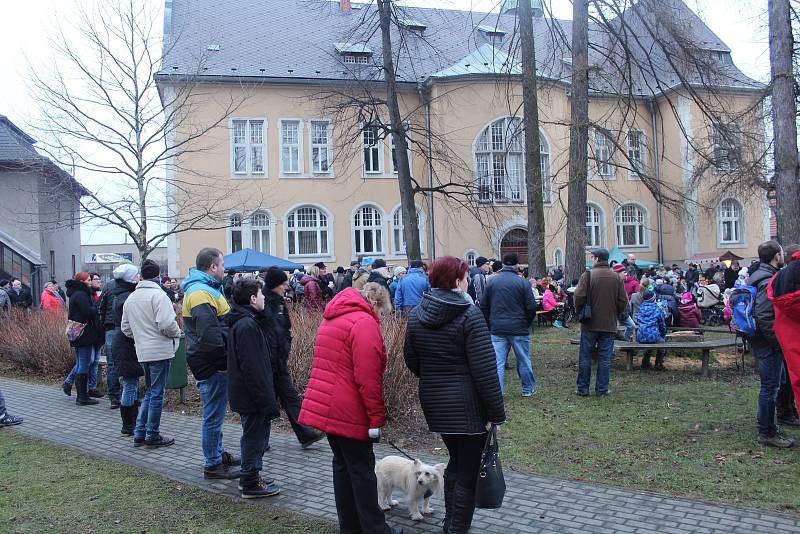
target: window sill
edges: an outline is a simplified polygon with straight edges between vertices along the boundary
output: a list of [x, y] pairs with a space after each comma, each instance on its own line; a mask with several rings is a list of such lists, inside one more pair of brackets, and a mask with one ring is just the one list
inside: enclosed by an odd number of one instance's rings
[[650, 244], [642, 245], [624, 245], [618, 244], [617, 247], [621, 250], [635, 250], [647, 252], [652, 251]]
[[616, 175], [612, 174], [610, 175], [595, 175], [591, 177], [590, 176], [590, 180], [597, 181], [616, 181]]
[[332, 173], [328, 174], [293, 174], [285, 175], [281, 174], [278, 179], [285, 180], [330, 180], [335, 178], [335, 174]]
[[396, 180], [398, 175], [392, 175], [377, 173], [365, 173], [362, 175], [362, 179], [389, 179]]
[[231, 180], [264, 180], [269, 178], [267, 174], [263, 173], [264, 174], [235, 174], [231, 175]]
[[748, 244], [741, 242], [718, 242], [718, 249], [744, 249], [748, 248]]

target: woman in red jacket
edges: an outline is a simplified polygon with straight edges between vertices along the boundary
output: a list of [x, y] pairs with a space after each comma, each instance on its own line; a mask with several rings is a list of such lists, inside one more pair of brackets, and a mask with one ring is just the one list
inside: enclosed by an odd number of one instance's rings
[[59, 312], [63, 312], [65, 308], [65, 304], [57, 290], [57, 286], [52, 282], [47, 282], [45, 285], [41, 295], [41, 309], [44, 311]]
[[781, 347], [788, 371], [788, 379], [791, 384], [796, 403], [800, 404], [800, 349], [800, 304], [800, 251], [791, 256], [790, 263], [775, 275], [768, 285], [767, 294], [772, 303], [775, 315], [774, 332]]
[[333, 481], [340, 531], [344, 533], [402, 533], [402, 529], [388, 527], [377, 500], [377, 484], [372, 439], [380, 438], [380, 429], [385, 423], [385, 411], [382, 387], [387, 360], [387, 355], [380, 327], [379, 313], [391, 312], [388, 292], [378, 284], [367, 283], [362, 293], [352, 288], [346, 288], [335, 296], [324, 310], [323, 319], [317, 334], [311, 375], [305, 393], [299, 418], [299, 423], [324, 431], [333, 452]]

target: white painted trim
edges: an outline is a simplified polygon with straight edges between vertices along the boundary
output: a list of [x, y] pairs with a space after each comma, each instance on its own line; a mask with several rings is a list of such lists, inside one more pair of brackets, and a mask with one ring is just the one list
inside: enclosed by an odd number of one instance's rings
[[[615, 208], [613, 218], [614, 237], [617, 247], [621, 249], [650, 249], [651, 243], [650, 212], [644, 205], [637, 201], [629, 200]], [[635, 206], [642, 211], [644, 220], [642, 223], [644, 231], [644, 243], [640, 245], [622, 245], [619, 241], [617, 215], [622, 208], [629, 205]]]
[[[287, 209], [281, 220], [283, 227], [282, 233], [284, 238], [283, 249], [285, 258], [290, 259], [299, 260], [298, 263], [305, 261], [310, 261], [316, 259], [322, 261], [322, 260], [335, 261], [335, 256], [334, 252], [335, 242], [334, 234], [335, 226], [335, 220], [332, 212], [321, 204], [310, 202], [295, 203]], [[327, 239], [328, 245], [328, 254], [301, 255], [297, 254], [293, 255], [289, 255], [288, 228], [288, 216], [301, 207], [312, 207], [321, 211], [326, 215], [328, 223]]]
[[[231, 117], [228, 122], [229, 140], [229, 170], [231, 179], [267, 179], [269, 174], [268, 169], [269, 162], [268, 157], [268, 134], [269, 122], [266, 117], [252, 116], [254, 117]], [[263, 172], [249, 172], [251, 171], [238, 172], [234, 171], [234, 144], [233, 140], [234, 130], [233, 125], [234, 121], [246, 121], [247, 126], [246, 133], [248, 140], [245, 146], [249, 149], [249, 125], [250, 121], [263, 121], [262, 143], [263, 153], [262, 157], [263, 165]], [[246, 155], [246, 169], [249, 168], [250, 157], [249, 150]]]
[[[358, 255], [366, 256], [381, 257], [388, 256], [387, 246], [388, 240], [386, 234], [388, 226], [386, 213], [383, 208], [378, 202], [370, 201], [364, 201], [359, 203], [351, 210], [349, 220], [351, 240], [351, 258], [355, 260]], [[381, 223], [380, 227], [381, 233], [381, 253], [368, 253], [364, 252], [360, 253], [356, 252], [355, 227], [355, 223], [354, 219], [357, 211], [365, 207], [371, 207], [377, 210], [381, 217]]]
[[494, 230], [494, 234], [492, 237], [492, 242], [493, 250], [495, 251], [493, 255], [501, 260], [500, 247], [503, 237], [512, 230], [518, 228], [525, 230], [527, 233], [527, 220], [524, 219], [518, 216], [514, 216], [513, 218], [507, 221], [502, 225]]
[[[284, 178], [295, 178], [304, 177], [304, 143], [305, 121], [301, 118], [284, 118], [278, 119], [278, 145], [279, 153], [278, 157], [279, 163], [279, 177]], [[298, 172], [284, 172], [282, 129], [284, 123], [298, 123]]]
[[242, 248], [245, 248], [244, 216], [245, 215], [238, 211], [231, 211], [226, 214], [226, 225], [225, 229], [226, 233], [226, 248], [227, 254], [233, 253], [232, 248], [232, 232], [234, 227], [231, 224], [231, 219], [234, 215], [238, 215], [241, 221], [241, 225], [242, 226], [238, 227], [242, 235]]
[[[564, 250], [560, 247], [555, 247], [553, 251], [553, 267], [556, 268], [560, 265], [564, 266], [565, 257]], [[559, 263], [557, 256], [558, 251], [559, 252], [560, 252], [561, 257], [561, 261]]]
[[[316, 118], [308, 119], [307, 137], [308, 147], [307, 155], [308, 163], [308, 176], [315, 179], [326, 179], [335, 178], [335, 172], [333, 163], [334, 159], [333, 143], [334, 133], [334, 127], [332, 119]], [[327, 123], [328, 127], [328, 142], [327, 146], [328, 152], [328, 172], [315, 172], [313, 162], [313, 145], [312, 141], [313, 129], [313, 123]]]
[[386, 175], [385, 157], [386, 145], [385, 137], [378, 126], [376, 129], [377, 142], [375, 146], [378, 148], [378, 162], [379, 170], [375, 171], [366, 171], [366, 162], [364, 158], [364, 141], [363, 134], [367, 124], [362, 123], [359, 131], [360, 141], [359, 145], [361, 154], [361, 173], [363, 178], [396, 178], [393, 176]]
[[[714, 214], [717, 230], [717, 240], [718, 248], [747, 248], [745, 209], [743, 203], [734, 197], [726, 197], [719, 202], [715, 210]], [[733, 201], [738, 205], [739, 213], [739, 231], [740, 239], [736, 241], [726, 242], [722, 240], [723, 231], [722, 227], [721, 208], [723, 203], [730, 200]]]
[[[606, 212], [602, 205], [597, 202], [591, 200], [587, 200], [587, 206], [590, 205], [598, 211], [600, 220], [598, 224], [600, 228], [600, 243], [596, 246], [585, 246], [586, 249], [602, 248], [607, 246], [607, 225]], [[584, 215], [584, 223], [585, 221], [585, 213]]]
[[252, 217], [258, 213], [262, 213], [267, 215], [269, 219], [268, 232], [269, 230], [269, 246], [270, 250], [265, 253], [276, 256], [276, 219], [272, 211], [266, 208], [258, 208], [247, 213], [247, 218], [243, 222], [243, 228], [246, 228], [246, 233], [243, 234], [243, 248], [254, 248], [252, 240], [252, 232], [253, 228], [252, 221]]
[[462, 255], [462, 259], [471, 267], [473, 266], [470, 262], [469, 257], [468, 259], [469, 254], [474, 254], [476, 259], [482, 255], [476, 250], [471, 248], [465, 251]]
[[[426, 222], [425, 211], [417, 204], [415, 204], [419, 220], [419, 229], [421, 255], [428, 258], [426, 246], [427, 244], [426, 235]], [[397, 252], [395, 248], [396, 243], [394, 241], [394, 215], [403, 205], [399, 203], [394, 206], [390, 212], [390, 219], [388, 223], [391, 235], [390, 242], [391, 247], [390, 252], [393, 258], [402, 259], [407, 257], [406, 252]]]
[[[641, 158], [641, 167], [646, 172], [649, 160], [648, 147], [647, 143], [648, 139], [646, 131], [642, 128], [636, 127], [630, 127], [626, 132], [626, 136], [625, 140], [626, 144], [626, 152], [630, 149], [629, 142], [629, 136], [631, 131], [639, 131], [643, 142], [640, 148]], [[641, 181], [640, 175], [632, 169], [627, 169], [627, 179], [631, 181]], [[629, 155], [626, 155], [626, 160], [630, 165], [630, 160]]]
[[[590, 180], [616, 181], [616, 174], [617, 168], [614, 162], [614, 144], [607, 136], [597, 129], [591, 129], [592, 134], [591, 139], [592, 144], [590, 154], [591, 158], [589, 163], [592, 168], [592, 172], [588, 173]], [[609, 158], [608, 163], [611, 168], [611, 173], [606, 175], [598, 173], [598, 164], [596, 151], [598, 135], [606, 139], [607, 144], [609, 151]]]

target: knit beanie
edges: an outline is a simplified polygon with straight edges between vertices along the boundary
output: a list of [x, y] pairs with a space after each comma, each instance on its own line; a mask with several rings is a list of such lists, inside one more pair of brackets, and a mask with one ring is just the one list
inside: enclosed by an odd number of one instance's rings
[[141, 270], [142, 280], [150, 280], [154, 279], [158, 277], [160, 273], [160, 268], [158, 264], [152, 260], [148, 259], [143, 262]]
[[616, 263], [612, 269], [612, 270], [617, 273], [620, 273], [626, 270], [624, 265], [623, 265], [619, 263], [617, 265]]
[[280, 269], [276, 267], [270, 267], [263, 275], [265, 287], [269, 290], [273, 289], [279, 286], [288, 280], [286, 273]]
[[476, 267], [481, 267], [485, 264], [489, 262], [489, 261], [486, 257], [478, 256], [480, 257], [476, 258], [475, 263]]
[[378, 258], [373, 261], [372, 267], [375, 269], [386, 267], [386, 262], [382, 258]]
[[393, 276], [396, 277], [407, 272], [406, 268], [402, 266], [398, 266], [394, 268], [393, 272]]
[[654, 291], [650, 290], [648, 290], [643, 293], [642, 298], [644, 302], [654, 302], [655, 300], [655, 295]]
[[113, 271], [113, 275], [114, 279], [121, 280], [126, 282], [133, 283], [136, 281], [136, 277], [139, 273], [139, 268], [131, 263], [118, 265]]

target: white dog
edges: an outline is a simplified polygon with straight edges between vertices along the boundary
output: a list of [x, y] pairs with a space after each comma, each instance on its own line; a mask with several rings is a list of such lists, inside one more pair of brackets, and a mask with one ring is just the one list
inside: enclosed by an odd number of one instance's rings
[[[413, 461], [397, 456], [387, 456], [376, 463], [375, 471], [377, 478], [378, 502], [381, 509], [387, 511], [399, 502], [392, 499], [392, 495], [395, 490], [402, 492], [412, 520], [418, 521], [423, 519], [423, 514], [432, 514], [433, 510], [430, 506], [430, 497], [435, 494], [441, 495], [443, 488], [443, 477], [446, 464], [441, 463], [433, 466], [423, 463], [418, 460]], [[425, 501], [420, 514], [419, 503], [420, 498]]]

